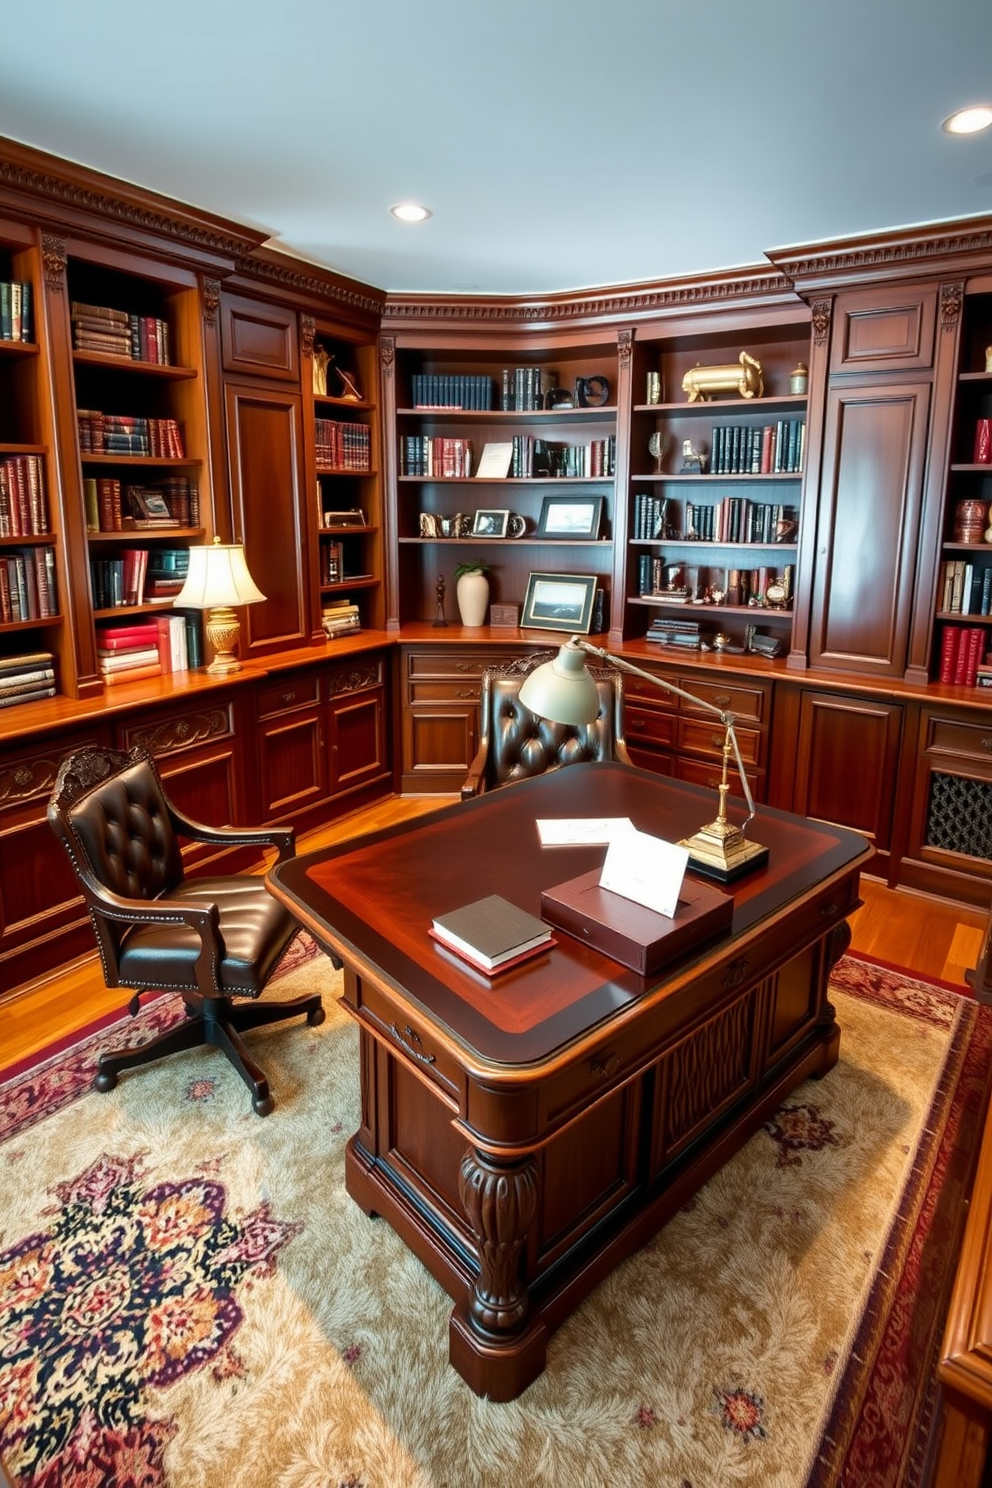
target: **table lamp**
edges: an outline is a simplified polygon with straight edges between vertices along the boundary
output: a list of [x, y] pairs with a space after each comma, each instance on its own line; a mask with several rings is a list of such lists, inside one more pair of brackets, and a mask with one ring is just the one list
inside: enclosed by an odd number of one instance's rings
[[575, 635], [559, 649], [558, 656], [530, 671], [520, 688], [519, 701], [532, 712], [555, 722], [576, 726], [593, 722], [600, 708], [597, 686], [587, 667], [586, 655], [601, 657], [619, 670], [636, 675], [664, 691], [686, 699], [696, 707], [719, 717], [724, 727], [722, 778], [719, 787], [719, 806], [716, 818], [679, 844], [689, 850], [689, 864], [699, 872], [725, 882], [766, 863], [769, 849], [745, 838], [744, 830], [727, 819], [728, 774], [731, 757], [735, 760], [748, 809], [745, 828], [756, 813], [735, 733], [733, 714]]
[[190, 548], [188, 573], [184, 585], [174, 600], [174, 606], [207, 610], [204, 629], [214, 655], [207, 668], [208, 674], [223, 675], [241, 670], [241, 662], [234, 653], [238, 643], [240, 623], [234, 608], [264, 600], [266, 596], [259, 590], [249, 573], [242, 543], [223, 544], [216, 537], [211, 545]]

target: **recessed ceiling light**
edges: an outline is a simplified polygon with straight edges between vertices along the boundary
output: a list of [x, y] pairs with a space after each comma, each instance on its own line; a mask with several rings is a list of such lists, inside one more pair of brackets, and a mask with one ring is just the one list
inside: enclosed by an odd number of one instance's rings
[[968, 134], [978, 132], [992, 125], [992, 105], [977, 105], [958, 110], [942, 122], [942, 130], [952, 134]]
[[429, 218], [432, 214], [429, 209], [415, 202], [403, 202], [392, 206], [390, 210], [393, 215], [401, 221], [414, 223], [423, 221]]

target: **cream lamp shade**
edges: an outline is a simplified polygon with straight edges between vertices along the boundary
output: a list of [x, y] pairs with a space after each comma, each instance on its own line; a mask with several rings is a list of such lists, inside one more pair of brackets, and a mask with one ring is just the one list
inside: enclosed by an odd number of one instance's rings
[[249, 572], [242, 543], [223, 544], [217, 537], [211, 545], [190, 548], [188, 572], [184, 585], [173, 601], [176, 608], [194, 608], [207, 611], [205, 634], [215, 654], [207, 669], [212, 674], [226, 674], [239, 670], [242, 664], [235, 654], [240, 627], [235, 608], [265, 600], [266, 596], [259, 590]]

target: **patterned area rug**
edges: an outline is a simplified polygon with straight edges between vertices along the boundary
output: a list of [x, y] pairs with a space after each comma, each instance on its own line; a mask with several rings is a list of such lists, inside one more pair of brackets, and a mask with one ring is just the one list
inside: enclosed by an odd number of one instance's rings
[[447, 1364], [448, 1298], [384, 1223], [367, 1219], [343, 1190], [343, 1146], [358, 1124], [357, 1032], [333, 1003], [337, 975], [301, 936], [272, 994], [287, 997], [319, 986], [330, 1016], [321, 1028], [279, 1024], [254, 1036], [278, 1104], [265, 1121], [252, 1114], [246, 1090], [220, 1054], [202, 1049], [132, 1073], [108, 1096], [89, 1090], [96, 1051], [181, 1015], [168, 998], [0, 1087], [0, 1453], [21, 1488], [495, 1488], [508, 1483], [556, 1488], [832, 1487], [917, 1488], [925, 1463], [934, 1401], [933, 1368], [992, 1048], [992, 1014], [952, 992], [846, 957], [832, 979], [842, 1032], [840, 1063], [823, 1082], [808, 1082], [644, 1249], [617, 1269], [550, 1340], [547, 1371], [516, 1401], [498, 1406], [475, 1397]]

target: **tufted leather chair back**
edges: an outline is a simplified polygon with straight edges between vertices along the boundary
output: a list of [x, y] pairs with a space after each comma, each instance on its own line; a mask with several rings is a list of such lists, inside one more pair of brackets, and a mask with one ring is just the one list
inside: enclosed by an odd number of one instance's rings
[[618, 675], [596, 679], [600, 702], [597, 720], [587, 725], [573, 726], [554, 723], [536, 715], [520, 703], [519, 693], [524, 677], [486, 673], [483, 678], [481, 700], [482, 736], [487, 741], [485, 787], [489, 789], [578, 762], [614, 760], [621, 756], [623, 695], [622, 678]]
[[94, 925], [106, 972], [116, 973], [120, 944], [133, 917], [119, 923], [106, 915], [95, 891], [107, 890], [124, 898], [152, 900], [178, 886], [184, 879], [182, 857], [159, 776], [150, 755], [141, 749], [128, 752], [93, 748], [71, 757], [62, 764], [48, 808], [49, 823], [66, 846], [77, 872]]

